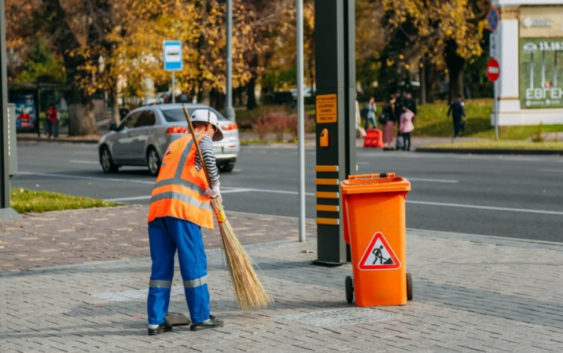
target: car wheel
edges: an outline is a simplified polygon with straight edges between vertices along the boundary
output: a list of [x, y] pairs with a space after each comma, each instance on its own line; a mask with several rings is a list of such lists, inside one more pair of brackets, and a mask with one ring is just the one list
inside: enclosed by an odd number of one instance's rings
[[102, 169], [105, 173], [110, 173], [117, 172], [119, 167], [118, 165], [114, 164], [111, 154], [108, 147], [107, 146], [103, 146], [100, 151], [99, 158], [100, 158], [100, 162]]
[[225, 173], [231, 172], [234, 168], [236, 160], [235, 159], [231, 159], [219, 165], [219, 171], [222, 172], [227, 172]]
[[160, 157], [155, 149], [151, 147], [148, 151], [147, 154], [147, 166], [148, 164], [149, 173], [153, 176], [159, 175], [158, 174], [161, 163]]

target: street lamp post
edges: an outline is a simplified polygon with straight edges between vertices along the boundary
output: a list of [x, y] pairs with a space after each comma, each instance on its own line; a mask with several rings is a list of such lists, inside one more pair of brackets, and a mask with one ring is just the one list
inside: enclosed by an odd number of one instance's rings
[[10, 127], [8, 118], [7, 103], [7, 72], [6, 74], [7, 60], [5, 34], [5, 13], [4, 0], [0, 0], [0, 115], [1, 119], [0, 128], [0, 218], [8, 218], [17, 217], [17, 214], [10, 207], [10, 193], [9, 170], [9, 161], [10, 157], [9, 148], [9, 131]]
[[226, 21], [227, 27], [226, 56], [226, 67], [227, 71], [226, 76], [226, 96], [225, 117], [233, 122], [235, 119], [235, 112], [232, 105], [232, 0], [227, 0], [227, 16]]
[[299, 161], [299, 205], [300, 209], [299, 224], [299, 241], [304, 242], [306, 238], [305, 225], [306, 219], [305, 208], [306, 210], [305, 195], [305, 155], [304, 140], [305, 136], [304, 131], [304, 109], [303, 74], [303, 0], [297, 0], [296, 6], [297, 10], [296, 14], [297, 20], [297, 76], [297, 95], [298, 117], [298, 139]]

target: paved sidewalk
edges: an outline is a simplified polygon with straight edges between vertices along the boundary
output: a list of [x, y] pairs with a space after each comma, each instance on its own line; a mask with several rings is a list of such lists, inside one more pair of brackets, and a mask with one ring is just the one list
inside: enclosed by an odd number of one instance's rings
[[[276, 302], [266, 310], [244, 312], [237, 309], [220, 248], [208, 249], [212, 312], [226, 321], [222, 329], [191, 332], [184, 326], [158, 336], [147, 336], [145, 305], [150, 263], [146, 241], [145, 206], [128, 206], [116, 208], [55, 212], [13, 220], [0, 220], [0, 298], [0, 352], [9, 352], [288, 352], [560, 352], [563, 345], [563, 244], [530, 241], [409, 229], [407, 233], [407, 253], [408, 269], [414, 279], [414, 299], [405, 306], [358, 308], [345, 303], [344, 278], [351, 273], [351, 264], [335, 267], [321, 267], [310, 264], [316, 257], [315, 225], [311, 219], [307, 225], [309, 236], [305, 243], [296, 242], [297, 219], [230, 212], [229, 216], [235, 231], [247, 245], [247, 250], [260, 269], [261, 276]], [[176, 272], [170, 311], [186, 312], [180, 277]], [[206, 232], [207, 242], [212, 245], [215, 232]], [[29, 259], [28, 250], [35, 254], [44, 254], [34, 261]], [[5, 257], [14, 262], [14, 266], [6, 266]], [[78, 256], [72, 250], [82, 252], [85, 257]]]

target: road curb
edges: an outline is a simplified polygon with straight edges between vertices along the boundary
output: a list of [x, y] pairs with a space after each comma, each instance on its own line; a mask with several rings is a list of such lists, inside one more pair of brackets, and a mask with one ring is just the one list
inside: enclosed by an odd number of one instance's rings
[[508, 154], [519, 155], [563, 155], [563, 150], [534, 150], [512, 149], [481, 149], [459, 148], [430, 148], [423, 147], [414, 149], [416, 152], [431, 153], [447, 153], [470, 154], [495, 154], [504, 155]]

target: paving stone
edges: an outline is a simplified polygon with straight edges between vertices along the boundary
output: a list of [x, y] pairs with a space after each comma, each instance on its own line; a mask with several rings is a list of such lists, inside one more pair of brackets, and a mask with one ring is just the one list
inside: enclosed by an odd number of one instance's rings
[[[231, 222], [249, 254], [259, 267], [261, 277], [275, 301], [268, 309], [245, 312], [237, 308], [217, 233], [206, 232], [212, 312], [225, 321], [225, 328], [192, 332], [186, 326], [176, 327], [172, 332], [156, 336], [146, 336], [146, 297], [150, 266], [145, 221], [146, 207], [130, 206], [118, 208], [53, 212], [40, 216], [26, 214], [22, 220], [0, 221], [1, 254], [0, 259], [0, 351], [5, 352], [198, 352], [560, 352], [563, 345], [563, 245], [559, 244], [409, 229], [407, 233], [407, 263], [414, 280], [414, 300], [403, 306], [368, 308], [353, 307], [345, 302], [344, 278], [352, 272], [351, 264], [331, 268], [314, 266], [316, 244], [314, 221], [307, 222], [308, 241], [297, 243], [297, 219], [230, 212]], [[177, 267], [171, 295], [170, 312], [187, 313], [179, 271]], [[65, 228], [79, 231], [55, 232], [62, 219]]]

